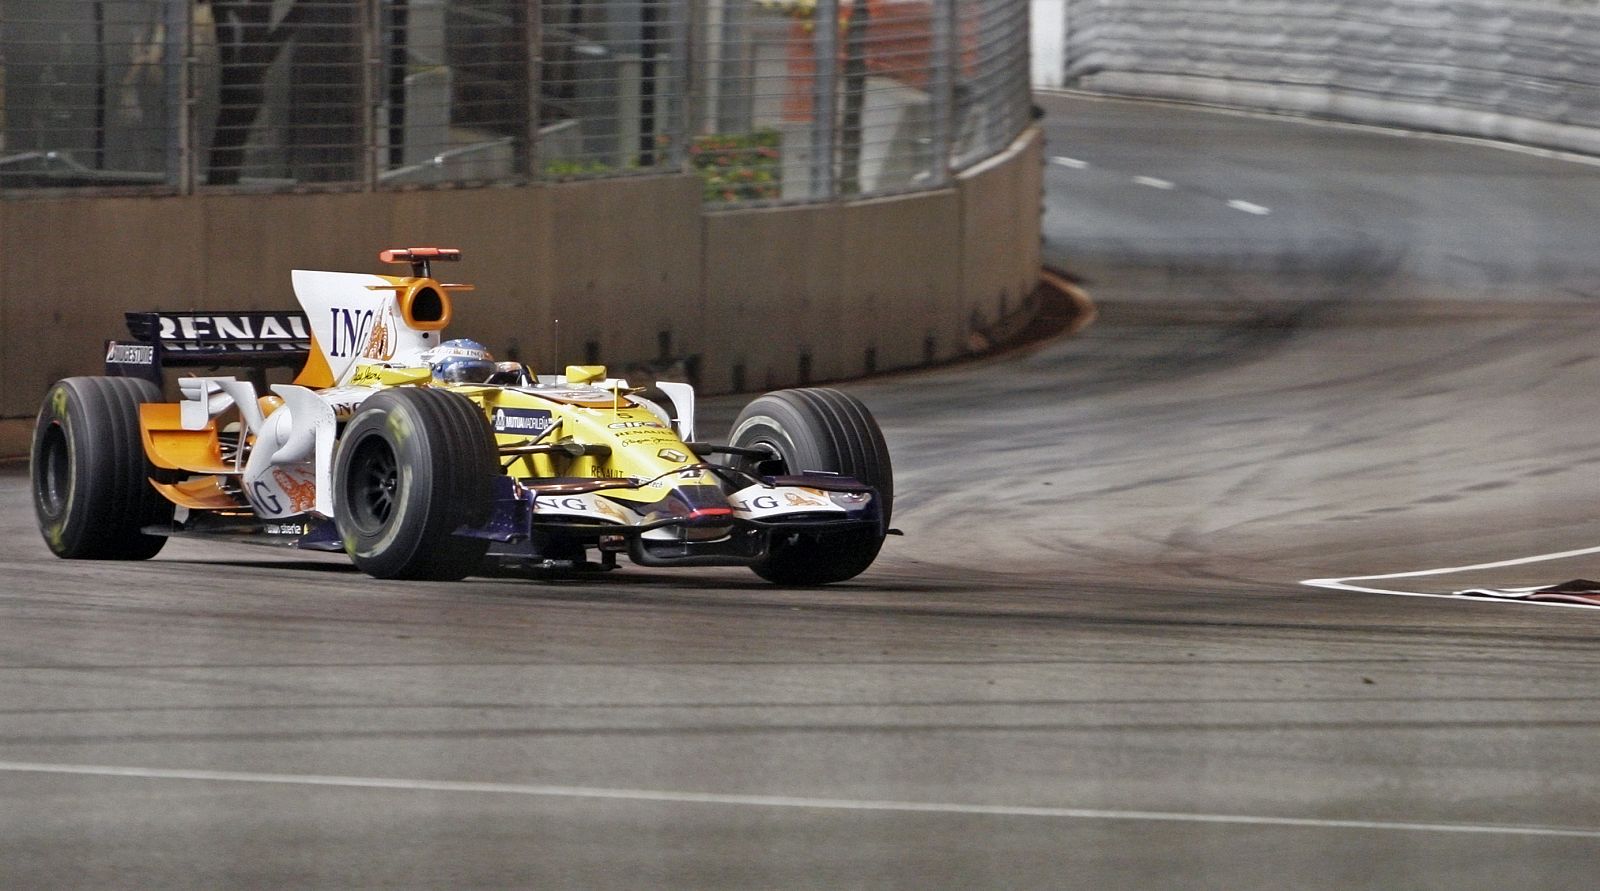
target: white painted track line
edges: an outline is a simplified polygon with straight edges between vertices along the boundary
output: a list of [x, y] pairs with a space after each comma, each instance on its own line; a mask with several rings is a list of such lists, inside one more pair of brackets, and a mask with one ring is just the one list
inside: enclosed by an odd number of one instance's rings
[[1511, 599], [1480, 597], [1468, 597], [1447, 593], [1410, 591], [1350, 584], [1354, 582], [1372, 582], [1429, 577], [1503, 568], [1564, 559], [1600, 553], [1600, 546], [1476, 564], [1387, 574], [1302, 580], [1301, 585], [1351, 592], [1439, 598], [1474, 604], [1493, 602], [1526, 605], [1567, 607], [1582, 609], [1600, 608], [1592, 605], [1554, 601], [1540, 601], [1534, 602]]
[[1176, 188], [1176, 184], [1168, 180], [1147, 176], [1140, 175], [1132, 177], [1132, 181], [1137, 184], [1162, 190], [1172, 190]]
[[1079, 170], [1088, 168], [1090, 166], [1089, 162], [1073, 158], [1061, 156], [1051, 157], [1051, 162], [1057, 165]]
[[1229, 207], [1247, 213], [1255, 215], [1267, 215], [1271, 213], [1271, 209], [1251, 202], [1235, 199], [1227, 202]]
[[438, 781], [389, 778], [257, 773], [0, 761], [0, 772], [73, 775], [105, 777], [467, 793], [730, 806], [851, 811], [1158, 822], [1356, 830], [1600, 839], [1600, 829], [1556, 826], [1443, 823], [1376, 820], [1332, 819], [1077, 808], [841, 799], [484, 782]]

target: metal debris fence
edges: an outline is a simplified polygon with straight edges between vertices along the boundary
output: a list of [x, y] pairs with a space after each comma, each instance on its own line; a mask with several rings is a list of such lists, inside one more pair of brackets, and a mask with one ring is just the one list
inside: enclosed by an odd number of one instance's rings
[[687, 172], [699, 173], [709, 205], [806, 202], [939, 188], [957, 172], [1003, 150], [1029, 122], [1028, 0], [183, 0], [0, 0], [0, 194], [13, 197], [59, 192], [105, 194], [413, 188]]

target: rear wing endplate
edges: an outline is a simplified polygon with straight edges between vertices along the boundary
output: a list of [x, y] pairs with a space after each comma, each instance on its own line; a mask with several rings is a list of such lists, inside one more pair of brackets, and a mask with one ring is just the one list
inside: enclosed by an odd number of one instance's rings
[[205, 367], [300, 368], [311, 354], [310, 329], [304, 314], [297, 311], [193, 311], [185, 312], [125, 312], [130, 340], [108, 340], [105, 361], [106, 375], [144, 378], [161, 386], [163, 369], [175, 367]]

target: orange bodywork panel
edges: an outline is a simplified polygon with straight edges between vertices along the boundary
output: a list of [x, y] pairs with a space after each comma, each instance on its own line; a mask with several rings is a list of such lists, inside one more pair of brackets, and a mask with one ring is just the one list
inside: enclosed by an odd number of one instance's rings
[[178, 506], [204, 510], [225, 509], [245, 506], [240, 499], [222, 490], [223, 478], [214, 475], [193, 478], [176, 484], [166, 484], [151, 479], [152, 484], [158, 492]]
[[293, 381], [295, 385], [316, 389], [320, 389], [334, 386], [335, 381], [326, 357], [314, 333], [310, 340], [310, 352], [305, 365]]
[[[402, 291], [398, 292], [398, 303], [403, 323], [415, 331], [441, 331], [448, 327], [452, 319], [452, 305], [446, 290], [432, 279], [415, 279]], [[424, 313], [417, 312], [419, 302], [428, 308]], [[417, 318], [421, 314], [427, 318]]]
[[222, 459], [215, 421], [209, 421], [202, 430], [186, 430], [182, 428], [179, 403], [145, 403], [140, 406], [141, 434], [146, 455], [155, 466], [166, 469], [184, 470], [195, 473], [231, 473], [235, 471], [233, 464]]

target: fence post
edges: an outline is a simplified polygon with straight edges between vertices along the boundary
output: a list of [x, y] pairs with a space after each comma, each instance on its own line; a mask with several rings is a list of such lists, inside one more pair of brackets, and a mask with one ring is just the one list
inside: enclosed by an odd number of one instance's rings
[[813, 44], [816, 62], [813, 99], [812, 167], [813, 199], [832, 199], [838, 193], [834, 169], [834, 148], [837, 126], [837, 79], [839, 14], [838, 0], [817, 0], [814, 12]]
[[375, 0], [362, 0], [358, 4], [358, 20], [361, 88], [360, 93], [361, 110], [362, 166], [361, 173], [363, 190], [369, 192], [376, 191], [381, 167], [379, 158], [380, 148], [377, 130], [378, 104], [378, 81], [379, 67], [382, 63], [379, 49], [383, 44], [380, 33], [382, 24]]
[[931, 57], [933, 69], [930, 81], [931, 126], [930, 137], [931, 172], [936, 183], [949, 182], [952, 164], [955, 104], [954, 89], [959, 58], [955, 37], [958, 0], [935, 0], [931, 13]]
[[195, 128], [193, 124], [193, 103], [190, 86], [193, 32], [192, 3], [188, 0], [167, 0], [163, 10], [164, 45], [163, 49], [166, 115], [167, 122], [166, 179], [180, 194], [189, 195], [195, 191]]
[[[675, 97], [678, 104], [675, 115], [660, 114], [659, 118], [669, 122], [668, 163], [671, 168], [680, 172], [688, 172], [688, 143], [692, 136], [692, 123], [698, 79], [694, 75], [693, 35], [695, 18], [694, 11], [695, 5], [688, 0], [674, 0], [671, 4], [671, 84], [670, 95]], [[670, 106], [670, 98], [662, 97], [657, 100]]]
[[523, 19], [523, 34], [527, 62], [525, 77], [527, 93], [525, 112], [527, 119], [524, 138], [525, 146], [525, 172], [531, 181], [541, 178], [540, 162], [541, 146], [540, 128], [543, 54], [542, 0], [526, 0], [519, 5]]

